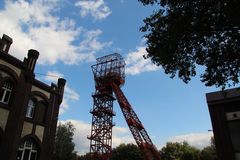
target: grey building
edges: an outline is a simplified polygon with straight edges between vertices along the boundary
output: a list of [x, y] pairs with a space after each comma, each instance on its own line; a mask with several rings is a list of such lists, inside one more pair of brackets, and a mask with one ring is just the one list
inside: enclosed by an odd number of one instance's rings
[[214, 137], [216, 145], [217, 152], [219, 160], [240, 160], [240, 88], [235, 88], [233, 89], [228, 89], [228, 90], [209, 93], [206, 95], [207, 99], [208, 106], [211, 118], [213, 129]]

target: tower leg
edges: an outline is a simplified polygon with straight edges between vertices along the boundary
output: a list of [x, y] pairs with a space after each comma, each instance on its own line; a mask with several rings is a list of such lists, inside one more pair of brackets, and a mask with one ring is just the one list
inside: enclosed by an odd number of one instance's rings
[[107, 160], [110, 158], [112, 149], [112, 130], [113, 124], [112, 119], [115, 114], [113, 111], [113, 101], [115, 100], [112, 95], [112, 93], [101, 93], [97, 91], [93, 96], [93, 102], [94, 100], [93, 108], [90, 112], [92, 115], [92, 123], [91, 134], [88, 138], [90, 139], [90, 154], [96, 158], [93, 159], [102, 160]]

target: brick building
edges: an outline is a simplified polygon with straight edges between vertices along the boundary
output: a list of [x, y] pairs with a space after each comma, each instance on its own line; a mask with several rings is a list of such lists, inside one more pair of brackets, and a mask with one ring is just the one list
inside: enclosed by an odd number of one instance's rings
[[53, 149], [54, 139], [58, 117], [59, 107], [62, 101], [65, 83], [65, 79], [59, 78], [57, 85], [55, 84], [48, 85], [36, 79], [35, 80], [34, 68], [39, 55], [38, 51], [29, 49], [27, 58], [22, 61], [16, 58], [8, 53], [10, 47], [12, 43], [12, 39], [6, 35], [3, 35], [0, 39], [0, 112], [0, 160], [50, 160], [53, 153]]

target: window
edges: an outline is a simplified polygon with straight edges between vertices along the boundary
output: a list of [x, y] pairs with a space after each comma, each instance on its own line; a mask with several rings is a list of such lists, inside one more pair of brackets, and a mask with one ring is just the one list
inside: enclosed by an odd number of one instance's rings
[[3, 51], [5, 52], [7, 48], [7, 44], [4, 44], [3, 47]]
[[26, 115], [26, 117], [31, 118], [33, 118], [34, 114], [35, 106], [36, 106], [33, 100], [31, 98], [28, 103]]
[[20, 145], [17, 153], [17, 158], [15, 159], [20, 160], [36, 160], [37, 158], [37, 151], [38, 151], [36, 143], [34, 143], [31, 139], [26, 141]]
[[9, 103], [10, 98], [13, 87], [12, 83], [9, 81], [5, 81], [3, 84], [2, 88], [1, 86], [0, 95], [0, 102], [7, 104]]

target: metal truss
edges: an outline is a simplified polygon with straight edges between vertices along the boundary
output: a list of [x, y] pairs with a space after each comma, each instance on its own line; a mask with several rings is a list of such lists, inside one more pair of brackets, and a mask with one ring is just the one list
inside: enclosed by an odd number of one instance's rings
[[113, 102], [115, 99], [112, 94], [114, 93], [119, 104], [126, 121], [133, 136], [137, 144], [141, 150], [144, 154], [145, 160], [160, 160], [160, 156], [156, 148], [152, 142], [143, 125], [122, 91], [120, 88], [125, 82], [125, 63], [123, 59], [120, 54], [116, 53], [102, 57], [97, 58], [97, 64], [92, 66], [92, 70], [94, 75], [95, 85], [96, 90], [93, 96], [93, 102], [94, 100], [93, 108], [90, 112], [92, 115], [92, 123], [91, 134], [88, 138], [90, 139], [90, 153], [93, 155], [98, 155], [100, 158], [100, 160], [109, 160], [111, 155], [112, 143], [112, 128], [114, 125], [111, 118], [116, 115], [113, 110]]

